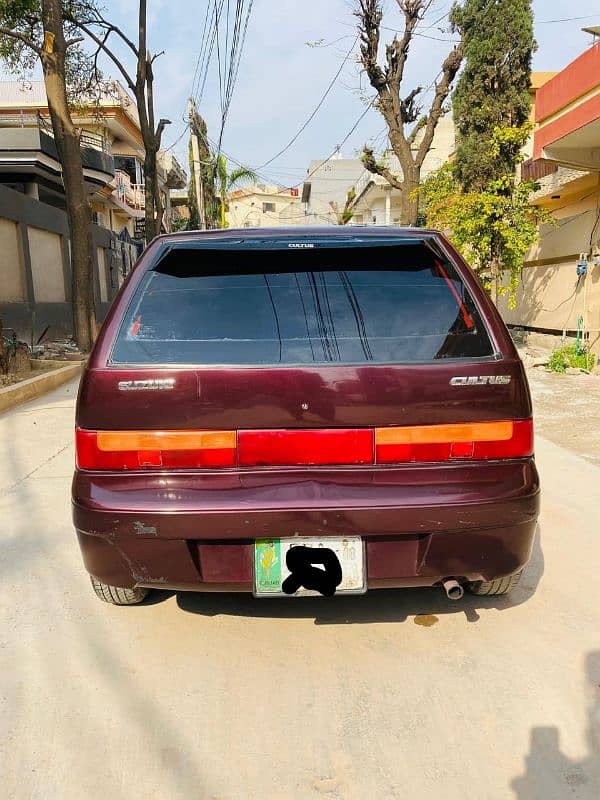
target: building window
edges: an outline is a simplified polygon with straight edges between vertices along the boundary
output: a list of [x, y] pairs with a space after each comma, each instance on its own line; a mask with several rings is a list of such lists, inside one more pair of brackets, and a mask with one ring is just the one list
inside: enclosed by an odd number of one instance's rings
[[262, 209], [263, 213], [274, 212], [275, 212], [276, 208], [275, 203], [271, 202], [263, 202], [262, 205]]

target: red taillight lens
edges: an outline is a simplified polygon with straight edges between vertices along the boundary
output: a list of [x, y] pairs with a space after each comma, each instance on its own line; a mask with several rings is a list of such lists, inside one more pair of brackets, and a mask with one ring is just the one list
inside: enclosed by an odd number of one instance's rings
[[339, 464], [372, 464], [374, 459], [373, 429], [316, 429], [314, 430], [248, 430], [238, 432], [238, 457], [240, 466], [332, 465]]
[[92, 431], [76, 428], [77, 465], [80, 469], [97, 470], [184, 469], [231, 467], [287, 466], [380, 464], [516, 458], [531, 456], [533, 452], [533, 425], [531, 419], [510, 421], [376, 428], [346, 429], [207, 431]]
[[429, 462], [435, 462], [465, 459], [472, 460], [518, 458], [533, 455], [533, 423], [531, 419], [524, 420], [423, 426], [413, 426], [375, 429], [376, 463]]
[[236, 461], [236, 431], [88, 431], [76, 428], [77, 463], [80, 469], [101, 470], [117, 470], [159, 468], [198, 468], [234, 466]]

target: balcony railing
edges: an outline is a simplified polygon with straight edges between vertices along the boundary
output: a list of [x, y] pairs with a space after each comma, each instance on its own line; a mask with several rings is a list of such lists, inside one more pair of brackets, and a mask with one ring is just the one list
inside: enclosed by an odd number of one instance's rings
[[522, 163], [521, 168], [521, 178], [523, 181], [534, 180], [538, 180], [554, 173], [558, 170], [558, 163], [541, 159], [530, 159]]
[[128, 174], [120, 170], [115, 170], [115, 181], [116, 187], [115, 192], [118, 198], [134, 209], [143, 210], [145, 207], [145, 184], [132, 183]]

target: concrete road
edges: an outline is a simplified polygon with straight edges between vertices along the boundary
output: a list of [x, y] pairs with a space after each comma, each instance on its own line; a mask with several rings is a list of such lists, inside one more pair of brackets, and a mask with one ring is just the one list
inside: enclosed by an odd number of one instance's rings
[[258, 601], [244, 596], [161, 595], [140, 608], [115, 608], [95, 599], [83, 570], [70, 522], [69, 487], [73, 460], [72, 433], [75, 384], [0, 417], [1, 618], [0, 641], [0, 778], [2, 798], [39, 799], [221, 798], [226, 800], [332, 798], [457, 798], [539, 800], [600, 798], [600, 468], [541, 438], [537, 445], [544, 495], [540, 537], [524, 582], [510, 599], [471, 598], [452, 604], [437, 590], [386, 591], [359, 598]]

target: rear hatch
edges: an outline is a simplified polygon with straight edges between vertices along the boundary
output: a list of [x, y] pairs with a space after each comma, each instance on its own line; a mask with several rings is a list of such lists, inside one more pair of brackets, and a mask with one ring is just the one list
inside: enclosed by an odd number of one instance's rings
[[[409, 232], [390, 236], [360, 234], [237, 236], [198, 236], [162, 241], [151, 248], [110, 313], [82, 383], [78, 412], [80, 467], [89, 469], [224, 468], [338, 464], [342, 465], [520, 457], [531, 455], [531, 404], [522, 366], [501, 319], [476, 280], [443, 239], [435, 234]], [[98, 438], [97, 432], [122, 432], [123, 436]]]

